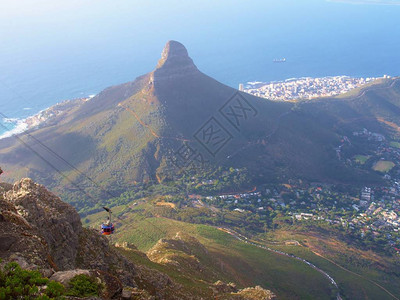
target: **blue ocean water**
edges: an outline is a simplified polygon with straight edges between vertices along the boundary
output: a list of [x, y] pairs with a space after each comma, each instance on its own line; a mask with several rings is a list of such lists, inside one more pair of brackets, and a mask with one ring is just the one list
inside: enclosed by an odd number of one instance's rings
[[[0, 107], [1, 119], [0, 135], [18, 125], [16, 121], [23, 119], [62, 100], [75, 98], [97, 93], [108, 86], [132, 80], [138, 76], [152, 70], [156, 64], [165, 42], [172, 39], [182, 42], [200, 70], [226, 84], [236, 88], [240, 82], [255, 81], [269, 81], [306, 76], [316, 77], [334, 75], [345, 75], [365, 77], [388, 75], [400, 75], [400, 8], [399, 1], [381, 1], [387, 5], [369, 4], [365, 1], [287, 0], [278, 1], [268, 0], [242, 1], [238, 0], [170, 1], [76, 0], [66, 1], [43, 0], [37, 1], [21, 0], [17, 1], [1, 1], [0, 6]], [[273, 64], [273, 58], [287, 58], [285, 64]]]

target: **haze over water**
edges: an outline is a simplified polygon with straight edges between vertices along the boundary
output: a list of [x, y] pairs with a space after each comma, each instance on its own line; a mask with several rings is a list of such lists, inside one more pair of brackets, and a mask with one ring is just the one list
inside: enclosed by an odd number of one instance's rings
[[[379, 1], [388, 5], [362, 4], [369, 1], [327, 1], [323, 0], [243, 1], [228, 0], [212, 1], [152, 1], [100, 0], [96, 1], [82, 0], [65, 1], [57, 0], [19, 1], [1, 1], [0, 6], [0, 112], [11, 118], [24, 118], [63, 100], [86, 96], [97, 93], [108, 86], [132, 80], [154, 68], [166, 41], [172, 39], [182, 42], [200, 70], [222, 82], [236, 88], [240, 82], [255, 81], [269, 81], [306, 76], [317, 77], [333, 75], [347, 75], [361, 77], [372, 77], [385, 75], [400, 75], [400, 17], [400, 6], [398, 1]], [[287, 63], [275, 64], [271, 60], [286, 57]], [[5, 123], [10, 130], [16, 123]], [[0, 127], [0, 135], [6, 131]]]

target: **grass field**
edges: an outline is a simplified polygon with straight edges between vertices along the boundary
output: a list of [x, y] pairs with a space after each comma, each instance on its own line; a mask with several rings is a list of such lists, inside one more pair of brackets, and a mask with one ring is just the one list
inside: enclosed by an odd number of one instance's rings
[[371, 156], [363, 155], [356, 155], [355, 157], [354, 155], [354, 160], [359, 164], [363, 165], [367, 162], [370, 157]]
[[400, 142], [398, 142], [392, 141], [391, 143], [390, 141], [390, 146], [397, 148], [400, 148]]
[[384, 173], [386, 173], [390, 171], [395, 165], [393, 162], [389, 161], [379, 160], [381, 161], [376, 162], [373, 167], [373, 170], [378, 171]]

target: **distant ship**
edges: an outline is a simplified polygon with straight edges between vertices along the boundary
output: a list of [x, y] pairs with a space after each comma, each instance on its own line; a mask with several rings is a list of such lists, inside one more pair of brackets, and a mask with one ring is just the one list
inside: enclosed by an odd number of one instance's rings
[[274, 59], [273, 62], [276, 63], [282, 63], [286, 62], [286, 58], [282, 58], [280, 59]]

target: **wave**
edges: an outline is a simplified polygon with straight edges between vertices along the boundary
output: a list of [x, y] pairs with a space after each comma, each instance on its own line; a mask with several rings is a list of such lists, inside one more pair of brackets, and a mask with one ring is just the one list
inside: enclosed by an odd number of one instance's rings
[[10, 123], [14, 125], [15, 126], [4, 133], [0, 135], [0, 139], [2, 139], [10, 137], [14, 135], [22, 133], [27, 130], [29, 126], [28, 125], [26, 122], [26, 119], [20, 120], [22, 119], [10, 118], [6, 118], [2, 120], [4, 122], [2, 123], [10, 124]]
[[[64, 113], [76, 105], [79, 105], [93, 98], [96, 95], [89, 95], [88, 97], [69, 100], [65, 100], [38, 112], [39, 113], [34, 114], [23, 119], [21, 118], [4, 118], [0, 120], [0, 124], [7, 132], [0, 132], [0, 139], [8, 138], [14, 135], [22, 133], [30, 129], [36, 128], [42, 124]], [[10, 128], [5, 124], [11, 124], [12, 128]], [[24, 108], [24, 110], [29, 110], [32, 108]]]

